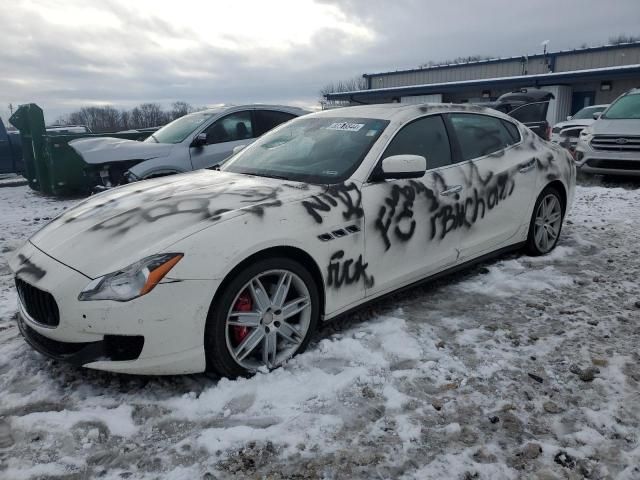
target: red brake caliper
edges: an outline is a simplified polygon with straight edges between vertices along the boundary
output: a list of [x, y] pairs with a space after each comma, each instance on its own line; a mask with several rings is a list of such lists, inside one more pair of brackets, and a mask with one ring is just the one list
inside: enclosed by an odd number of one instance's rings
[[[253, 310], [253, 302], [250, 294], [245, 290], [238, 298], [234, 306], [234, 311], [239, 312], [249, 312]], [[232, 333], [234, 341], [238, 344], [247, 336], [249, 332], [249, 328], [244, 326], [232, 326]]]

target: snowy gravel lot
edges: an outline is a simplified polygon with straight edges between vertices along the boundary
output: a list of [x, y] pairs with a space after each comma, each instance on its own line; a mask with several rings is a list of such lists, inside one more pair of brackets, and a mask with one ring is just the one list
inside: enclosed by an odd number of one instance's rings
[[591, 182], [579, 188], [558, 249], [546, 257], [507, 256], [445, 280], [400, 294], [321, 330], [307, 352], [277, 371], [237, 381], [219, 380], [203, 375], [168, 378], [137, 378], [83, 370], [45, 359], [24, 343], [15, 324], [16, 298], [6, 258], [34, 231], [75, 201], [43, 198], [23, 186], [0, 188], [0, 479], [142, 479], [310, 478], [416, 479], [603, 478], [640, 479], [640, 190], [636, 184]]

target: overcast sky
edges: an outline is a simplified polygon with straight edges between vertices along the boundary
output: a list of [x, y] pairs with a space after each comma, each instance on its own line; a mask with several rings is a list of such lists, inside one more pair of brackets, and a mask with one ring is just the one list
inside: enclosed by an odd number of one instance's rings
[[115, 0], [0, 0], [0, 117], [8, 118], [8, 104], [35, 102], [43, 107], [49, 123], [64, 113], [86, 105], [107, 104], [126, 109], [146, 100], [167, 105], [179, 99], [197, 105], [264, 102], [316, 106], [320, 88], [329, 82], [367, 73], [415, 67], [422, 63], [475, 54], [505, 56], [541, 53], [541, 41], [550, 40], [549, 50], [575, 48], [584, 43], [599, 45], [618, 33], [640, 35], [640, 0], [542, 0], [526, 2], [510, 0], [393, 0], [273, 0], [269, 1]]

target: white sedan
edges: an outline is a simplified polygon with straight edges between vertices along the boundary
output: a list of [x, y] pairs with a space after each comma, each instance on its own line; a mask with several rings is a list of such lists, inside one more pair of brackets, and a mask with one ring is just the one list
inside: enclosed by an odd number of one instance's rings
[[350, 107], [308, 115], [279, 126], [234, 156], [219, 171], [205, 170], [128, 185], [88, 198], [37, 232], [10, 260], [19, 295], [19, 325], [26, 342], [44, 354], [90, 368], [138, 374], [178, 374], [212, 370], [230, 378], [280, 366], [293, 355], [304, 350], [319, 322], [329, 320], [386, 294], [511, 249], [525, 248], [532, 255], [546, 254], [557, 245], [563, 220], [574, 196], [575, 166], [566, 150], [541, 139], [511, 117], [480, 107], [460, 105], [388, 105]]

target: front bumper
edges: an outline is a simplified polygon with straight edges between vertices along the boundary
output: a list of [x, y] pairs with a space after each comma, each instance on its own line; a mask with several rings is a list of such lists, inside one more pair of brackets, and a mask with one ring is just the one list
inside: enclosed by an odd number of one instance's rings
[[589, 146], [585, 146], [583, 142], [579, 142], [576, 149], [575, 157], [576, 165], [581, 172], [596, 174], [611, 175], [634, 176], [640, 176], [640, 152], [606, 151], [608, 150], [594, 150]]
[[209, 306], [218, 282], [211, 280], [166, 280], [148, 294], [128, 302], [104, 301], [78, 301], [78, 293], [90, 282], [89, 278], [59, 262], [27, 243], [9, 265], [17, 276], [34, 287], [53, 295], [59, 310], [59, 324], [55, 326], [44, 325], [32, 317], [19, 299], [19, 327], [25, 339], [33, 348], [50, 357], [90, 368], [136, 374], [177, 374], [201, 372], [205, 370], [204, 329]]

